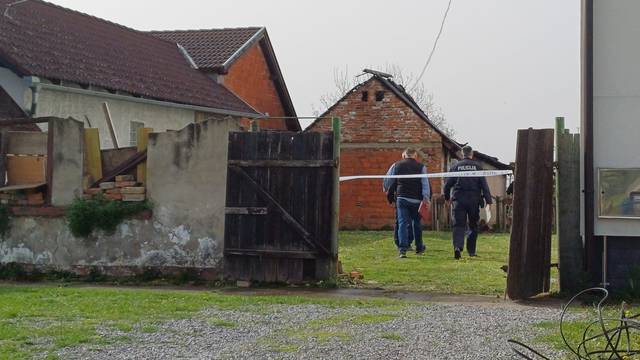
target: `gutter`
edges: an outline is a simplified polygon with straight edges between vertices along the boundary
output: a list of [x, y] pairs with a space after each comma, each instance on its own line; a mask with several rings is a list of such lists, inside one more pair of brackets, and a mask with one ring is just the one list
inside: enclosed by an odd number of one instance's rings
[[582, 91], [581, 96], [582, 124], [581, 124], [583, 143], [582, 143], [584, 190], [583, 188], [584, 204], [584, 233], [585, 261], [585, 270], [592, 273], [597, 270], [596, 267], [598, 252], [596, 248], [595, 225], [595, 211], [594, 156], [593, 147], [594, 143], [593, 124], [594, 113], [593, 112], [593, 54], [594, 0], [582, 0], [582, 61]]
[[195, 105], [191, 105], [165, 101], [142, 98], [135, 97], [91, 90], [67, 87], [59, 85], [44, 83], [38, 83], [38, 89], [48, 89], [63, 92], [107, 98], [110, 99], [126, 101], [159, 106], [181, 109], [197, 111], [216, 114], [243, 117], [252, 119], [264, 116], [264, 114], [258, 113], [250, 113]]

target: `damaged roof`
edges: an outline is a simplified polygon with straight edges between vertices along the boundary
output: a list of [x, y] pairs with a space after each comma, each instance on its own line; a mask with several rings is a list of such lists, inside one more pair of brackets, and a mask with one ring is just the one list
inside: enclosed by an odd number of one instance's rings
[[431, 121], [427, 115], [407, 92], [403, 86], [394, 82], [391, 78], [393, 76], [378, 71], [366, 69], [363, 71], [371, 75], [369, 79], [357, 85], [349, 91], [339, 100], [316, 119], [305, 131], [310, 129], [323, 117], [332, 110], [335, 106], [341, 102], [350, 94], [356, 91], [366, 83], [373, 80], [377, 80], [404, 102], [408, 106], [426, 123], [436, 131], [442, 138], [443, 145], [456, 157], [460, 157], [459, 150], [461, 149], [461, 145], [450, 137], [440, 129]]
[[175, 43], [95, 17], [39, 0], [20, 2], [13, 0], [0, 0], [0, 66], [5, 66], [22, 76], [36, 76], [54, 80], [72, 82], [87, 86], [97, 86], [113, 91], [120, 91], [147, 98], [212, 108], [245, 114], [258, 115], [255, 110], [223, 86], [193, 68]]

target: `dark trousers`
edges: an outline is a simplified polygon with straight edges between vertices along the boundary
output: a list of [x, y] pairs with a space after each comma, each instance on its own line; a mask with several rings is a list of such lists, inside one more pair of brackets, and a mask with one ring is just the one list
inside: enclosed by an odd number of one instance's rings
[[[462, 250], [464, 247], [465, 237], [465, 233], [467, 233], [467, 252], [470, 254], [476, 254], [476, 246], [478, 226], [478, 222], [480, 217], [479, 210], [479, 200], [474, 197], [467, 199], [457, 199], [453, 201], [452, 208], [453, 242], [453, 247]], [[468, 226], [468, 233], [467, 230], [467, 224]]]
[[[399, 237], [398, 233], [399, 229], [399, 224], [398, 220], [397, 211], [395, 213], [394, 238], [394, 242], [397, 248], [399, 248]], [[409, 228], [411, 229], [408, 229], [409, 239], [409, 248], [414, 240], [413, 229]]]
[[403, 199], [398, 199], [396, 205], [398, 224], [398, 231], [399, 249], [401, 253], [406, 252], [409, 246], [409, 231], [412, 230], [416, 246], [416, 251], [420, 251], [424, 250], [424, 247], [422, 239], [422, 230], [420, 220], [420, 216], [418, 211], [419, 207], [419, 203], [413, 203]]

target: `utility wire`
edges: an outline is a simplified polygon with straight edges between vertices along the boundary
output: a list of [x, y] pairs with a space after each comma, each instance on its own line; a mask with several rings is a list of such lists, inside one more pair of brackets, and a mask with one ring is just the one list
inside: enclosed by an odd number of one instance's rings
[[420, 74], [411, 88], [410, 91], [414, 90], [417, 86], [423, 76], [429, 65], [435, 52], [437, 45], [443, 31], [444, 26], [450, 9], [451, 8], [452, 0], [449, 0], [448, 5], [445, 11], [440, 27], [439, 31], [437, 35], [430, 53], [424, 66]]

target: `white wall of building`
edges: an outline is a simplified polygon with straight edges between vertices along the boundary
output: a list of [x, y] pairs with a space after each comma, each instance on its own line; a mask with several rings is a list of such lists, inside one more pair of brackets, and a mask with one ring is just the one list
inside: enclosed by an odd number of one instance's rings
[[92, 127], [99, 128], [101, 145], [102, 148], [114, 148], [102, 106], [104, 102], [108, 103], [110, 112], [120, 147], [129, 146], [130, 142], [130, 129], [132, 121], [144, 123], [145, 127], [151, 127], [157, 132], [181, 129], [195, 120], [195, 111], [158, 105], [134, 102], [95, 95], [73, 93], [54, 89], [42, 88], [39, 93], [39, 98], [37, 106], [36, 117], [52, 116], [65, 118], [70, 117], [83, 122], [88, 128], [87, 117]]
[[[599, 168], [640, 168], [640, 20], [640, 0], [595, 0], [594, 5], [593, 50], [593, 93], [594, 173], [597, 194], [599, 187], [597, 174]], [[596, 198], [595, 235], [636, 236], [640, 233], [640, 220], [624, 219], [598, 219], [599, 202]]]

